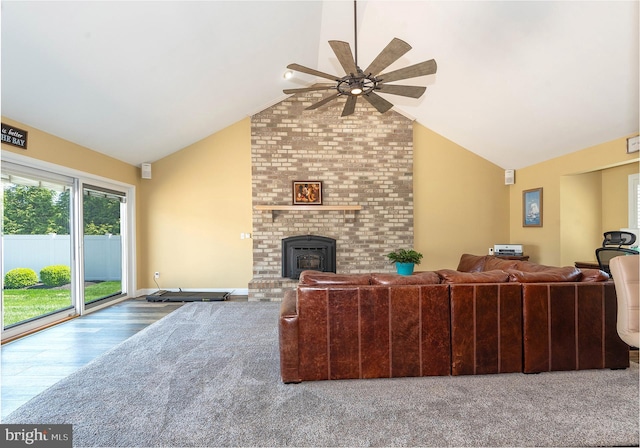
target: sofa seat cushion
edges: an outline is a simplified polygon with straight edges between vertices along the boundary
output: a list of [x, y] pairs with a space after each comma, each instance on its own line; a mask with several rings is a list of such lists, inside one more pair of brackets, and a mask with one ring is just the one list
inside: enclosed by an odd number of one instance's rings
[[508, 269], [507, 272], [509, 277], [509, 281], [513, 282], [528, 283], [561, 282], [579, 282], [582, 275], [580, 270], [574, 267], [566, 266], [568, 267], [548, 268], [542, 271], [534, 272], [527, 272], [514, 269]]
[[357, 286], [370, 285], [371, 274], [338, 274], [330, 272], [325, 272], [310, 270], [302, 272], [300, 275], [299, 284], [309, 286], [327, 286], [332, 285]]
[[600, 282], [609, 280], [610, 276], [605, 272], [601, 270], [597, 269], [581, 269], [582, 275], [580, 282]]
[[450, 284], [465, 283], [503, 283], [509, 281], [509, 275], [507, 272], [500, 270], [495, 270], [480, 272], [462, 272], [446, 269], [436, 271], [442, 279], [442, 283]]
[[383, 285], [387, 286], [392, 285], [415, 285], [438, 284], [440, 283], [440, 276], [435, 272], [427, 271], [425, 272], [417, 272], [412, 275], [407, 276], [391, 273], [375, 273], [371, 274], [371, 284], [376, 285]]

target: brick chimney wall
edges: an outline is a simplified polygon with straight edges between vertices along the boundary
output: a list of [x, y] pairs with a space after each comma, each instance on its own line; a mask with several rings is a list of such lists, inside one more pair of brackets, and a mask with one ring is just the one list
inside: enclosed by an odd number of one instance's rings
[[[392, 110], [382, 115], [364, 100], [359, 98], [354, 115], [340, 117], [345, 99], [339, 99], [312, 111], [303, 110], [322, 98], [327, 93], [310, 93], [305, 96], [298, 94], [254, 115], [251, 122], [253, 219], [253, 278], [249, 285], [249, 300], [281, 300], [284, 290], [295, 287], [298, 281], [281, 278], [281, 240], [286, 237], [311, 234], [337, 239], [336, 266], [339, 273], [393, 272], [393, 267], [385, 257], [386, 253], [399, 248], [413, 248], [413, 142], [412, 121]], [[323, 205], [361, 205], [363, 210], [352, 212], [318, 210], [308, 211], [257, 211], [255, 205], [292, 205], [292, 182], [300, 180], [323, 181]]]

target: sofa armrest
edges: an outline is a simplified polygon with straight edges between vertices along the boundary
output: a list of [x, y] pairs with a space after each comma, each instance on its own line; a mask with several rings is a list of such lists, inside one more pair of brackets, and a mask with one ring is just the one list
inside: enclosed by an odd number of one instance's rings
[[296, 383], [301, 381], [299, 373], [298, 315], [297, 310], [297, 294], [295, 290], [286, 291], [280, 307], [279, 326], [279, 337], [281, 378], [284, 383]]

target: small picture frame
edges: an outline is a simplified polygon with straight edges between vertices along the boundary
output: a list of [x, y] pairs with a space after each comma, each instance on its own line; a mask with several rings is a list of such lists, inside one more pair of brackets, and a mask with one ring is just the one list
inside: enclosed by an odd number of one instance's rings
[[322, 205], [322, 181], [293, 181], [292, 190], [293, 205]]
[[543, 188], [535, 188], [537, 189], [523, 190], [523, 227], [542, 227], [543, 223]]
[[627, 153], [632, 153], [640, 151], [640, 136], [636, 136], [627, 139]]

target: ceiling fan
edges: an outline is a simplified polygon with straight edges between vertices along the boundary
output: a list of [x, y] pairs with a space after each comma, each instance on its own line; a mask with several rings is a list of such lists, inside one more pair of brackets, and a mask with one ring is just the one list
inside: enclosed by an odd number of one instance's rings
[[409, 51], [412, 47], [401, 39], [395, 38], [384, 48], [365, 70], [360, 69], [357, 60], [357, 4], [354, 0], [355, 59], [348, 42], [333, 40], [328, 42], [347, 75], [341, 77], [326, 73], [294, 63], [287, 66], [288, 69], [305, 73], [334, 81], [332, 84], [321, 84], [306, 88], [286, 89], [282, 91], [286, 94], [293, 94], [313, 91], [332, 90], [336, 92], [309, 106], [306, 110], [316, 109], [341, 96], [346, 96], [347, 100], [341, 115], [345, 117], [354, 113], [358, 97], [362, 97], [380, 112], [384, 113], [393, 107], [393, 104], [376, 93], [378, 92], [414, 98], [418, 98], [424, 94], [426, 87], [388, 84], [392, 82], [436, 73], [437, 67], [436, 63], [433, 59], [390, 72], [379, 74]]

